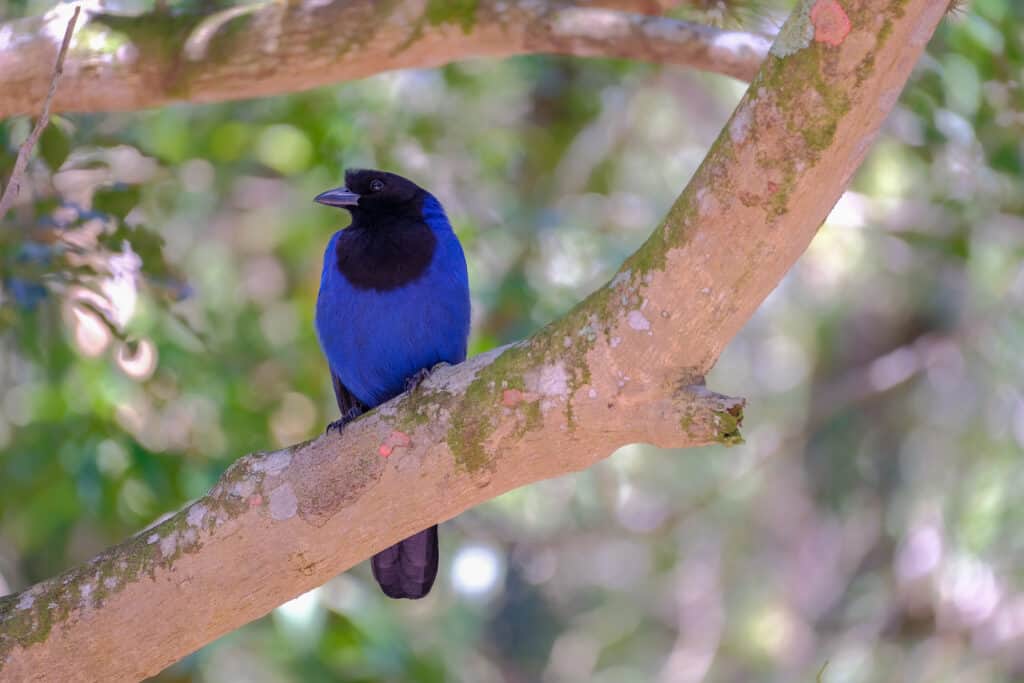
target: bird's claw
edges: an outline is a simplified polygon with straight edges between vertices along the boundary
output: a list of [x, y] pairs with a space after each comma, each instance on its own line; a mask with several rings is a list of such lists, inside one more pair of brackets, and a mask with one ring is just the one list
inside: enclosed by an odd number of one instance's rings
[[405, 384], [405, 391], [410, 392], [414, 391], [430, 374], [430, 370], [424, 368], [418, 371], [406, 379]]
[[346, 425], [353, 421], [362, 414], [363, 411], [357, 407], [351, 407], [349, 411], [338, 419], [329, 423], [325, 430], [325, 434], [330, 434], [332, 430], [336, 430], [339, 434], [343, 431]]
[[411, 392], [418, 388], [420, 384], [434, 372], [440, 368], [449, 364], [441, 361], [430, 368], [424, 368], [418, 371], [405, 380], [405, 392]]

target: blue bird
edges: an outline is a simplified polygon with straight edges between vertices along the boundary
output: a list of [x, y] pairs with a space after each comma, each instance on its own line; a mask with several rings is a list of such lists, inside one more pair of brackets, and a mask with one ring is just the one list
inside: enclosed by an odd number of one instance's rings
[[[437, 363], [457, 364], [465, 359], [470, 322], [470, 303], [467, 269], [463, 250], [438, 199], [411, 181], [383, 170], [347, 170], [345, 186], [320, 193], [314, 201], [350, 211], [352, 223], [332, 236], [326, 248], [315, 317], [318, 340], [329, 365], [341, 418], [327, 427], [340, 429], [360, 414], [417, 385]], [[371, 561], [373, 575], [386, 595], [395, 598], [421, 598], [430, 591], [438, 571], [438, 533], [435, 525], [376, 554]]]

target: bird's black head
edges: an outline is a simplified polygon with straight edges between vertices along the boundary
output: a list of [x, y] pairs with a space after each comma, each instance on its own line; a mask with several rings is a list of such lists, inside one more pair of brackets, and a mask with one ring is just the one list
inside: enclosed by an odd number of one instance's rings
[[355, 219], [360, 214], [400, 216], [404, 214], [415, 214], [419, 212], [426, 192], [413, 182], [401, 176], [384, 171], [365, 169], [351, 169], [345, 172], [345, 185], [322, 193], [315, 197], [314, 201], [325, 205], [348, 209]]
[[423, 213], [424, 200], [429, 196], [427, 192], [411, 181], [395, 174], [376, 170], [352, 169], [345, 173], [346, 186], [323, 192], [315, 198], [315, 202], [348, 210], [354, 219], [349, 227], [341, 231], [335, 243], [337, 269], [357, 288], [386, 291], [414, 281], [424, 273], [431, 262], [437, 245], [437, 237]]

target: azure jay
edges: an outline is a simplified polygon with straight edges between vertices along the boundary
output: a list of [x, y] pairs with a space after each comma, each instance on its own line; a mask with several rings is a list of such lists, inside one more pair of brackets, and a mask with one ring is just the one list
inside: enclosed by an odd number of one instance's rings
[[[345, 186], [321, 193], [314, 201], [350, 211], [352, 223], [332, 236], [326, 248], [315, 317], [318, 340], [329, 365], [341, 418], [327, 428], [342, 429], [347, 422], [416, 385], [436, 363], [459, 363], [465, 359], [470, 318], [470, 305], [467, 271], [463, 250], [438, 200], [416, 184], [398, 175], [374, 170], [347, 170]], [[373, 556], [371, 563], [373, 574], [385, 594], [393, 598], [421, 598], [430, 591], [438, 570], [438, 533], [435, 525]]]

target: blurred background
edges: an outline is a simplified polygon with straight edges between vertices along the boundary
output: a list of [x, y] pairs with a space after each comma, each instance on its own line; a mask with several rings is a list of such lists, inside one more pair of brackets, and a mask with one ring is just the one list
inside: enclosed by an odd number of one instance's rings
[[[442, 526], [442, 573], [430, 598], [416, 603], [388, 601], [362, 565], [193, 654], [154, 679], [161, 682], [450, 681], [488, 682], [781, 681], [1010, 681], [1024, 678], [1024, 504], [1024, 335], [1024, 5], [1014, 0], [975, 0], [944, 21], [865, 164], [806, 254], [726, 351], [707, 381], [716, 391], [749, 397], [743, 446], [675, 451], [630, 445], [589, 471], [513, 491]], [[530, 57], [394, 73], [291, 96], [129, 113], [54, 117], [29, 168], [29, 189], [0, 232], [0, 596], [56, 575], [206, 491], [235, 457], [317, 436], [337, 412], [311, 324], [323, 247], [347, 217], [310, 202], [315, 193], [340, 183], [344, 166], [385, 167], [418, 180], [441, 198], [468, 253], [474, 310], [472, 354], [528, 335], [603, 283], [651, 231], [696, 168], [745, 88], [728, 78], [618, 61]], [[678, 15], [769, 32], [780, 26], [787, 7], [711, 2]], [[0, 123], [0, 177], [5, 181], [31, 122], [21, 117]], [[47, 10], [49, 2], [0, 2], [0, 20]], [[144, 1], [110, 6], [150, 10]]]

